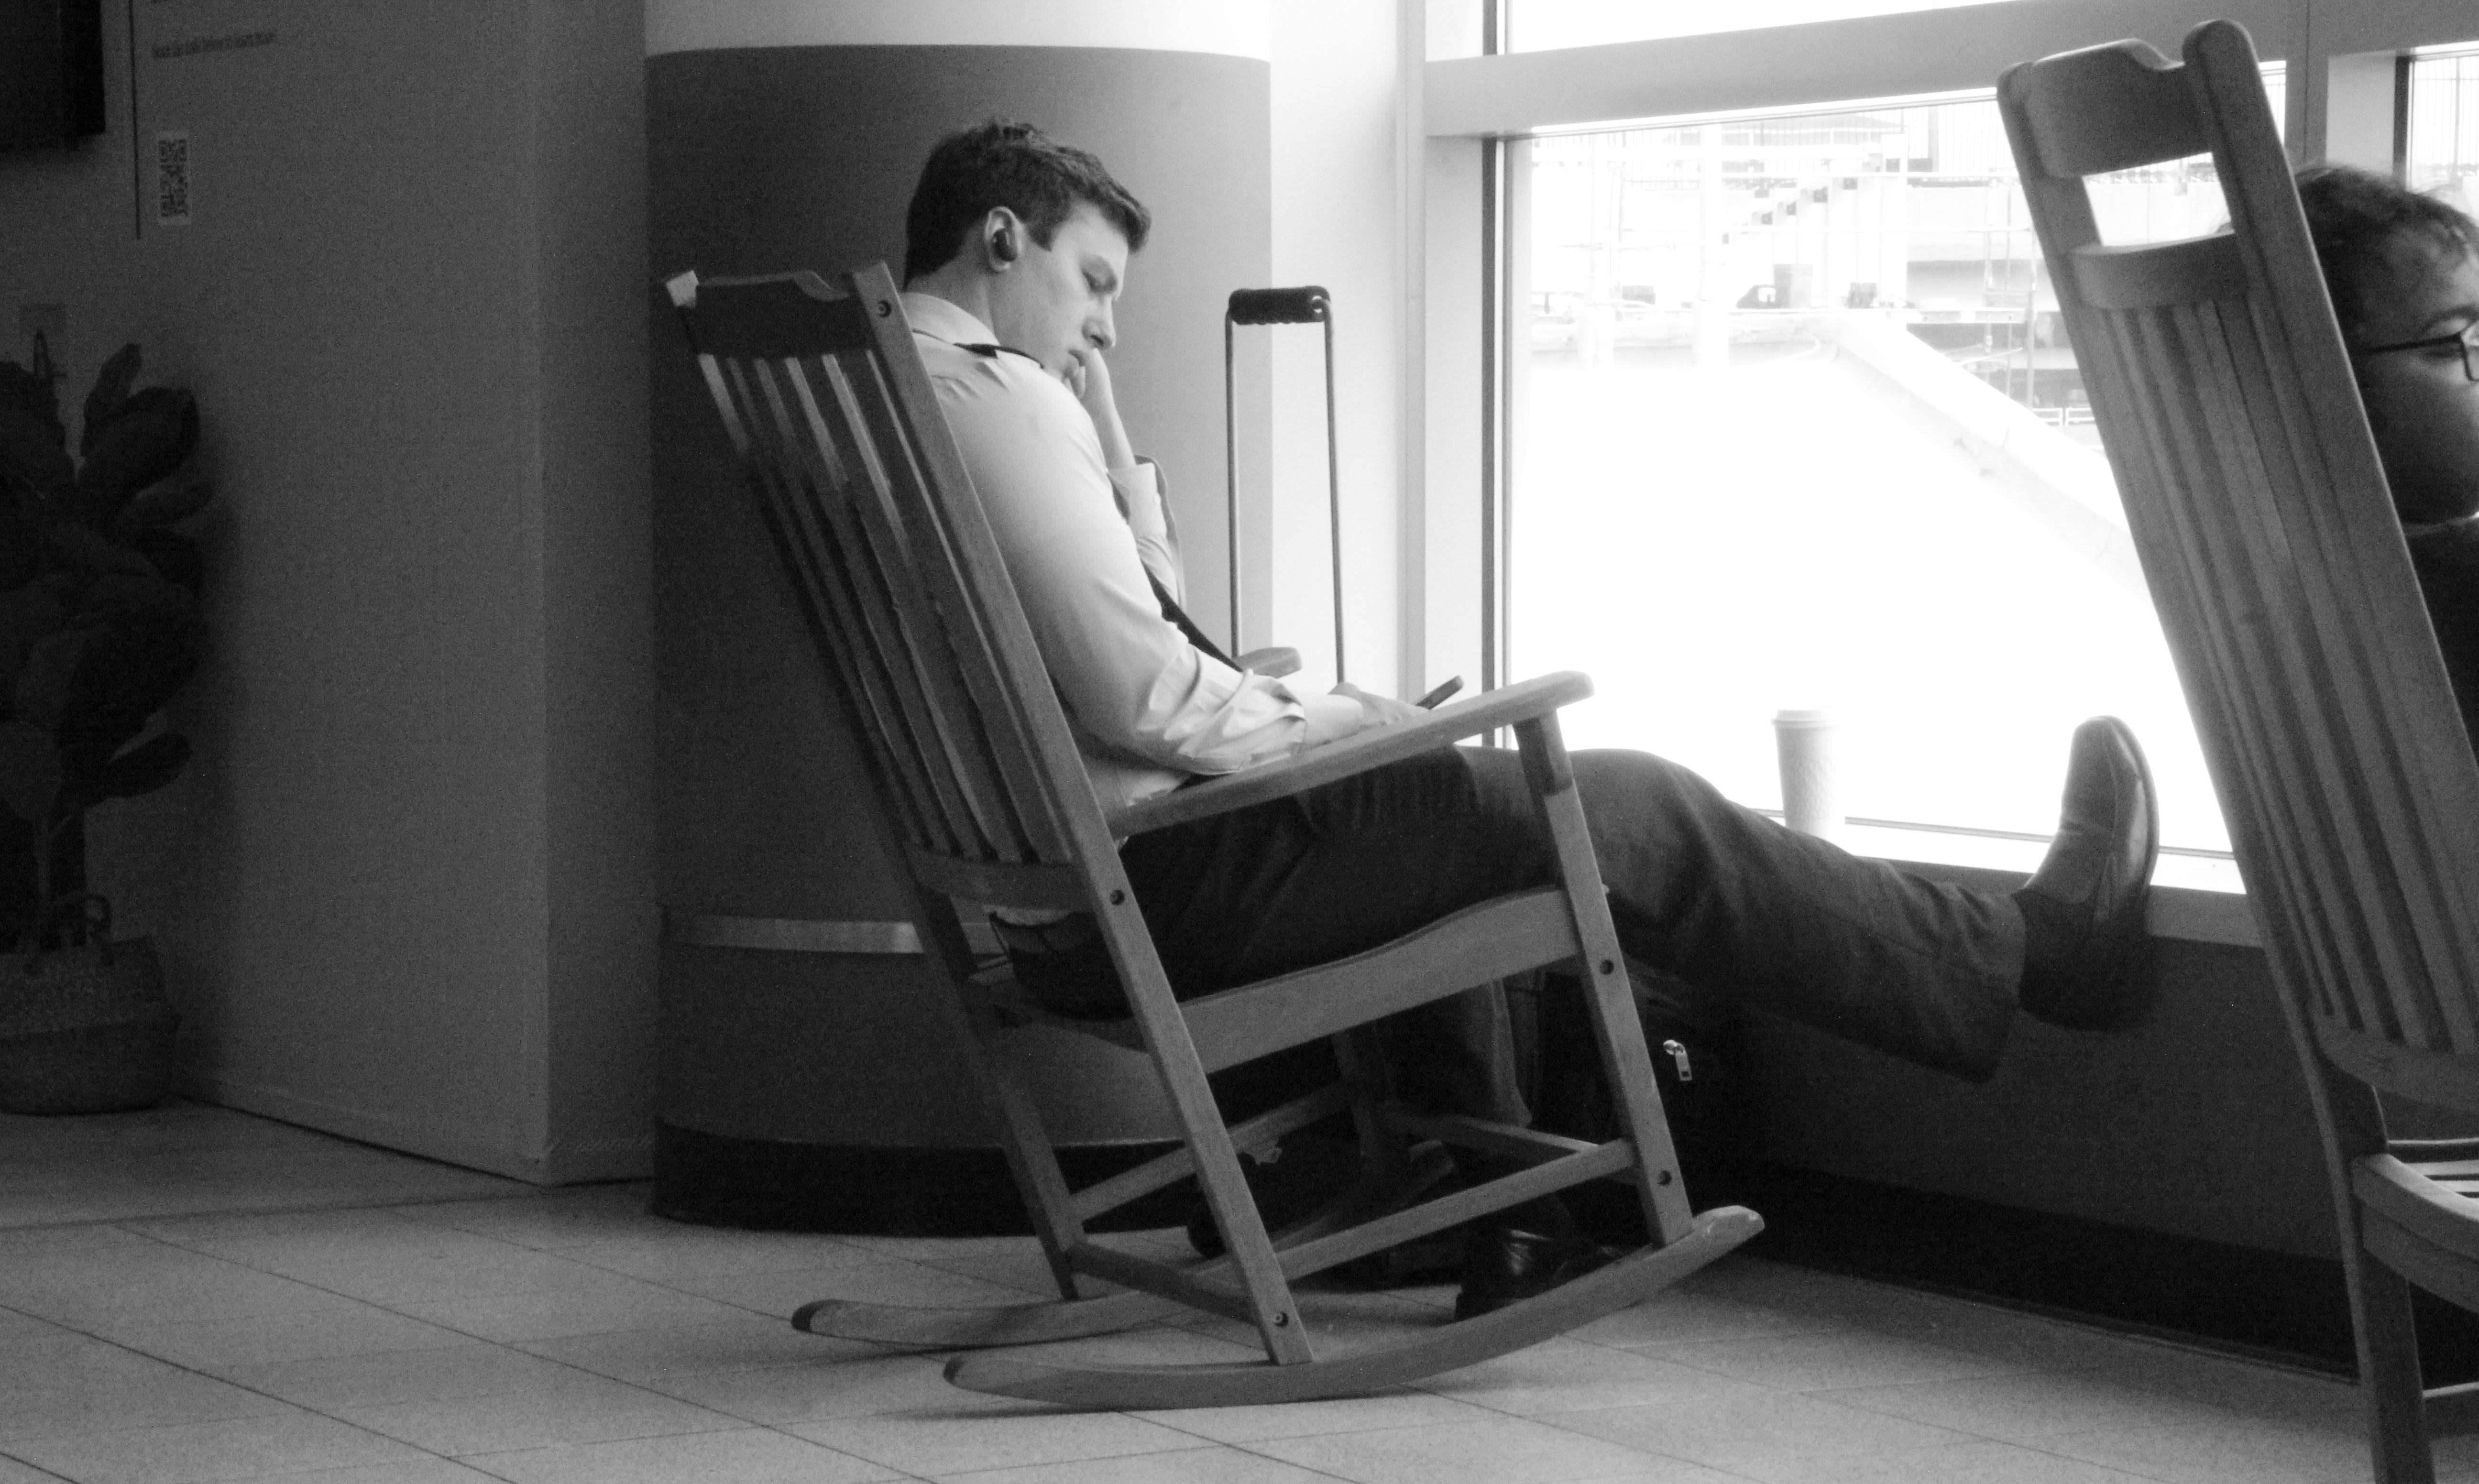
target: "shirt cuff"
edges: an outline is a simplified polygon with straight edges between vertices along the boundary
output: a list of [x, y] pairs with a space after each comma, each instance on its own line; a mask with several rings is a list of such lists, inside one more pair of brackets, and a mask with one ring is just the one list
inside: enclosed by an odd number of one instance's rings
[[1157, 467], [1148, 459], [1126, 468], [1110, 470], [1109, 475], [1132, 531], [1140, 539], [1164, 540], [1168, 530]]
[[1301, 706], [1306, 726], [1300, 746], [1303, 750], [1353, 734], [1367, 726], [1367, 712], [1360, 703], [1352, 697], [1328, 693], [1295, 697]]

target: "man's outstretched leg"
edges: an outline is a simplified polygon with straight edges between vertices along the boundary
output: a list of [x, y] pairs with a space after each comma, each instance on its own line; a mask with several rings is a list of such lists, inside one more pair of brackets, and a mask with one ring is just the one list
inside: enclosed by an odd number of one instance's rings
[[[2010, 896], [1935, 883], [1788, 831], [1725, 799], [1692, 771], [1638, 752], [1585, 752], [1572, 761], [1619, 934], [1630, 957], [1716, 996], [1756, 1006], [1922, 1064], [1979, 1081], [1994, 1073], [2017, 1008], [2073, 1029], [2107, 1029], [2139, 1012], [2137, 966], [2149, 877], [2158, 852], [2157, 804], [2141, 750], [2122, 722], [2101, 717], [2078, 729], [2071, 752], [2058, 832], [2037, 873]], [[1470, 1239], [1457, 1317], [1485, 1313], [1555, 1286], [1620, 1255], [1561, 1230], [1529, 1231], [1504, 1220]], [[1484, 813], [1528, 806], [1520, 770], [1491, 755], [1471, 755]]]
[[[2074, 1029], [2106, 1029], [2134, 1015], [2146, 888], [2158, 849], [2157, 805], [2140, 749], [2122, 722], [2101, 717], [2079, 728], [2072, 747], [2058, 833], [2037, 874], [2011, 896], [1936, 883], [1794, 832], [1728, 801], [1688, 769], [1637, 752], [1577, 753], [1573, 768], [1621, 938], [1632, 958], [1694, 985], [1920, 1063], [1980, 1081], [1994, 1071], [2016, 1009]], [[1521, 773], [1491, 761], [1475, 771], [1486, 793], [1521, 793]]]

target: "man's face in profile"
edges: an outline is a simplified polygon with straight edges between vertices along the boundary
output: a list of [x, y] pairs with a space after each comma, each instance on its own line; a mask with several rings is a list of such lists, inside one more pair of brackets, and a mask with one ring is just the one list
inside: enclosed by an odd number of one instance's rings
[[[2361, 356], [2357, 365], [2361, 390], [2397, 510], [2405, 522], [2429, 525], [2479, 513], [2479, 385], [2465, 371], [2465, 351], [2449, 343]], [[2468, 334], [2479, 324], [2479, 254], [2423, 240], [2397, 238], [2367, 270], [2361, 298], [2367, 307], [2353, 338], [2358, 345], [2381, 346]], [[2479, 349], [2472, 349], [2472, 363], [2479, 366]]]
[[1123, 232], [1090, 205], [1080, 204], [1061, 226], [1046, 248], [1022, 233], [1023, 251], [992, 283], [989, 299], [998, 342], [1035, 356], [1052, 374], [1064, 375], [1086, 348], [1107, 348], [1115, 342], [1113, 305], [1123, 284], [1130, 252]]

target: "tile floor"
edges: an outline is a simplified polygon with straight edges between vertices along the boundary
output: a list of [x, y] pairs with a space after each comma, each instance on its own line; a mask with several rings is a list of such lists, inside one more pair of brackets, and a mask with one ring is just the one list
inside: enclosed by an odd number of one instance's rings
[[[1073, 1414], [956, 1392], [939, 1379], [940, 1357], [801, 1336], [781, 1317], [810, 1296], [1008, 1303], [1041, 1288], [1029, 1241], [842, 1239], [701, 1230], [650, 1216], [641, 1185], [543, 1191], [213, 1109], [180, 1105], [151, 1113], [64, 1121], [0, 1116], [0, 1484], [57, 1479], [129, 1484], [278, 1478], [301, 1484], [666, 1484], [956, 1480], [979, 1484], [1814, 1484], [1849, 1480], [2009, 1484], [2314, 1484], [2368, 1478], [2351, 1391], [2335, 1381], [1737, 1256], [1653, 1301], [1552, 1343], [1398, 1393], [1329, 1404], [1140, 1414]], [[1448, 1292], [1327, 1295], [1312, 1310], [1355, 1332], [1437, 1321]], [[1171, 1361], [1239, 1355], [1246, 1338], [1230, 1323], [1204, 1320], [1088, 1343]], [[2479, 1482], [2479, 1449], [2445, 1445], [2445, 1477]]]

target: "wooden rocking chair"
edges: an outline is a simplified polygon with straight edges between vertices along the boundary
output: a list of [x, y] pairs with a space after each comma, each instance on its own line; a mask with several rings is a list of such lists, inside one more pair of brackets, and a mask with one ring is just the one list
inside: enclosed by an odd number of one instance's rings
[[[964, 1354], [949, 1363], [948, 1379], [971, 1390], [1107, 1409], [1287, 1402], [1379, 1390], [1528, 1344], [1650, 1295], [1762, 1228], [1744, 1208], [1690, 1213], [1558, 727], [1555, 708], [1591, 693], [1580, 674], [1543, 677], [1273, 763], [1117, 809], [1098, 803], [883, 265], [831, 287], [813, 274], [705, 283], [683, 273], [669, 286], [816, 643], [823, 671], [843, 696], [887, 804], [916, 928], [945, 972], [944, 1008], [1024, 1196], [1061, 1298], [1023, 1306], [933, 1310], [827, 1301], [803, 1307], [794, 1322], [814, 1333], [935, 1347], [1007, 1346], [1107, 1333], [1189, 1307], [1253, 1323], [1269, 1361], [1164, 1367], [1081, 1364], [1030, 1352]], [[1505, 726], [1515, 729], [1561, 881], [1472, 907], [1368, 954], [1182, 1003], [1173, 998], [1113, 839], [1276, 799]], [[1473, 1119], [1421, 1115], [1379, 1098], [1354, 1027], [1524, 969], [1572, 960], [1587, 965], [1592, 1015], [1624, 1136], [1597, 1144]], [[1597, 1177], [1633, 1181], [1653, 1240], [1643, 1249], [1541, 1296], [1351, 1353], [1320, 1354], [1292, 1293], [1297, 1279]], [[1145, 1052], [1155, 1064], [1183, 1140], [1174, 1152], [1074, 1191], [994, 1032], [1038, 1018]], [[958, 904], [1090, 911], [1098, 921], [1134, 1012], [1123, 1019], [1058, 1020], [977, 969], [958, 926]], [[1360, 1187], [1299, 1226], [1269, 1236], [1238, 1166], [1238, 1154], [1348, 1111], [1360, 1134], [1366, 1176]], [[1228, 1247], [1222, 1256], [1183, 1263], [1146, 1259], [1093, 1242], [1087, 1221], [1192, 1173]], [[1230, 1127], [1219, 1115], [1207, 1074], [1320, 1036], [1334, 1036], [1345, 1080]], [[1419, 1141], [1470, 1146], [1522, 1165], [1516, 1173], [1396, 1210]], [[1089, 1278], [1128, 1291], [1087, 1297]]]
[[[2423, 1392], [2408, 1284], [2479, 1309], [2479, 1141], [2390, 1140], [2379, 1092], [2479, 1113], [2479, 774], [2429, 623], [2247, 35], [2216, 20], [2188, 35], [2181, 66], [2132, 39], [2013, 67], [2000, 85], [2005, 121], [2148, 578], [2186, 690], [2304, 1069], [2327, 1155], [2375, 1471], [2388, 1484], [2433, 1479], [2429, 1433], [2466, 1429], [2479, 1415], [2479, 1386]], [[2209, 151], [2233, 217], [2230, 232], [2156, 245], [2103, 245], [2083, 178]]]

